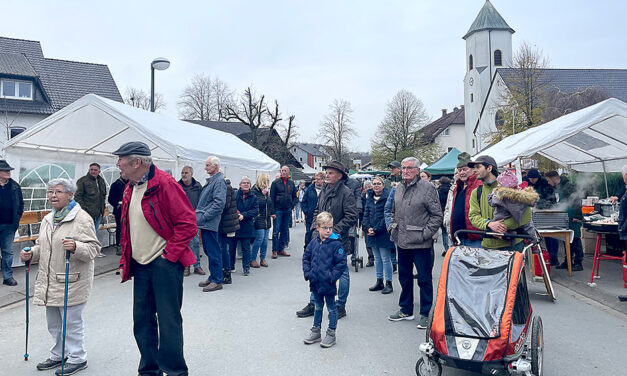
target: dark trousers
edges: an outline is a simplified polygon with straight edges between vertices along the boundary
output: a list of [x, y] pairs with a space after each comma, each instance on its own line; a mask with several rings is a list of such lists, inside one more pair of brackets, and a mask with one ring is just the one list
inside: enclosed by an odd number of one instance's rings
[[115, 216], [114, 214], [116, 225], [116, 230], [115, 234], [116, 240], [116, 245], [120, 247], [120, 240], [122, 228], [121, 213], [121, 212], [116, 211]]
[[229, 271], [234, 270], [236, 253], [236, 249], [237, 241], [235, 237], [227, 237], [226, 234], [219, 234], [219, 243], [221, 250], [222, 256], [223, 270]]
[[543, 240], [545, 240], [547, 251], [549, 254], [551, 260], [555, 263], [557, 263], [558, 259], [559, 241], [558, 239], [554, 238], [547, 237]]
[[313, 217], [306, 217], [305, 222], [306, 229], [305, 238], [305, 245], [304, 243], [305, 248], [306, 248], [312, 238], [312, 232], [311, 228], [313, 221]]
[[250, 270], [251, 254], [251, 245], [255, 238], [236, 238], [236, 244], [239, 244], [242, 254], [242, 268], [244, 272], [248, 271]]
[[161, 257], [146, 265], [141, 265], [133, 261], [134, 274], [133, 297], [133, 315], [134, 323], [133, 330], [136, 342], [141, 356], [138, 371], [139, 375], [161, 375], [163, 371], [172, 376], [188, 375], [188, 369], [185, 362], [183, 350], [183, 334], [181, 310], [183, 295], [183, 265], [179, 263], [173, 263]]
[[274, 221], [272, 244], [272, 252], [279, 252], [285, 249], [289, 240], [289, 224], [291, 220], [291, 210], [276, 210], [276, 217]]
[[571, 254], [573, 258], [572, 259], [573, 264], [581, 264], [583, 261], [583, 249], [581, 239], [580, 237], [574, 237], [573, 242], [570, 244]]
[[403, 313], [413, 315], [413, 304], [414, 300], [413, 285], [413, 266], [415, 266], [417, 271], [418, 283], [420, 290], [420, 316], [428, 316], [431, 308], [433, 298], [432, 271], [434, 259], [433, 248], [423, 249], [404, 249], [398, 246], [398, 276], [401, 287], [401, 292], [399, 300], [399, 305]]
[[201, 236], [204, 253], [207, 255], [208, 259], [209, 273], [210, 271], [209, 281], [221, 284], [223, 280], [223, 273], [222, 250], [218, 241], [218, 233], [210, 230], [201, 229]]

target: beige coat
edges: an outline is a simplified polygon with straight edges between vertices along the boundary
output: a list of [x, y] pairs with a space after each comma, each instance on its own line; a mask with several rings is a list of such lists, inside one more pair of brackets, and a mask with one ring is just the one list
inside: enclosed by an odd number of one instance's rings
[[100, 250], [101, 245], [97, 238], [92, 218], [88, 213], [81, 209], [78, 203], [60, 224], [54, 229], [52, 212], [45, 216], [41, 223], [40, 234], [33, 249], [32, 263], [39, 263], [35, 286], [34, 303], [38, 305], [51, 306], [64, 306], [65, 274], [65, 250], [62, 244], [62, 239], [66, 237], [72, 237], [76, 244], [76, 251], [70, 256], [68, 286], [68, 306], [78, 305], [86, 302], [89, 296], [93, 281], [94, 271], [94, 259]]

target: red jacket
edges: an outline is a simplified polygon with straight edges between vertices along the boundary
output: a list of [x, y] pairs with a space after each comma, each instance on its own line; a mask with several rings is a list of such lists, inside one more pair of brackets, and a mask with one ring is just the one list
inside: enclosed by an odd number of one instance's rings
[[[146, 220], [159, 236], [163, 237], [167, 241], [163, 256], [168, 260], [175, 263], [179, 262], [186, 267], [195, 263], [196, 259], [188, 245], [197, 232], [196, 217], [195, 212], [180, 185], [167, 173], [158, 169], [153, 165], [150, 170], [146, 191], [140, 203]], [[121, 251], [120, 268], [122, 268], [122, 282], [129, 280], [132, 276], [130, 267], [132, 250], [129, 235], [128, 211], [133, 189], [129, 183], [123, 194], [121, 214], [122, 225], [121, 240]]]
[[[478, 187], [482, 185], [482, 182], [475, 177], [477, 176], [473, 173], [467, 180], [468, 185], [466, 190], [465, 205], [464, 204], [465, 211], [465, 215], [466, 229], [471, 230], [480, 231], [472, 225], [468, 217], [469, 210], [470, 204], [470, 199], [472, 191]], [[451, 205], [451, 213], [449, 233], [451, 234], [451, 238], [455, 240], [454, 235], [452, 232], [452, 220], [453, 212], [455, 205], [455, 201], [457, 197], [457, 191], [463, 189], [463, 182], [459, 179], [453, 191], [453, 199]], [[472, 240], [477, 240], [481, 239], [481, 236], [473, 234], [467, 234], [467, 237]]]

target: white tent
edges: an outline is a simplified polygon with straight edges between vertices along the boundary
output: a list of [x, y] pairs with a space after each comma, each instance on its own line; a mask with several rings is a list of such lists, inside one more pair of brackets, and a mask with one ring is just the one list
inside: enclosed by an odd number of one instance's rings
[[97, 96], [90, 93], [33, 126], [7, 143], [5, 150], [6, 158], [22, 175], [25, 169], [34, 168], [45, 163], [64, 166], [73, 165], [75, 171], [66, 171], [68, 177], [76, 179], [86, 173], [89, 162], [97, 162], [114, 170], [117, 157], [109, 154], [127, 141], [142, 141], [150, 146], [155, 164], [161, 168], [171, 171], [177, 179], [184, 164], [194, 166], [196, 179], [203, 182], [206, 175], [203, 169], [205, 161], [210, 154], [219, 157], [226, 176], [232, 179], [235, 187], [243, 175], [247, 175], [254, 180], [259, 173], [270, 173], [272, 177], [280, 167], [279, 163], [234, 135], [183, 121], [161, 114], [157, 114]]
[[573, 170], [587, 172], [618, 172], [627, 162], [627, 104], [615, 98], [611, 98], [604, 101], [558, 118], [542, 125], [509, 137], [477, 154], [475, 158], [481, 155], [490, 155], [501, 166], [523, 157], [528, 157], [537, 153]]

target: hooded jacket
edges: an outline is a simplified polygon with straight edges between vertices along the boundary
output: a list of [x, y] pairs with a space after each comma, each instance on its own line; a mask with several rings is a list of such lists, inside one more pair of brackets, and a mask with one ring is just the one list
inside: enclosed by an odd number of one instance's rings
[[342, 247], [342, 243], [339, 234], [333, 233], [323, 242], [319, 236], [315, 237], [308, 245], [305, 250], [302, 261], [302, 266], [305, 280], [309, 281], [310, 291], [325, 296], [333, 296], [337, 294], [336, 283], [346, 268], [346, 256]]
[[53, 223], [53, 212], [48, 213], [41, 222], [39, 237], [32, 248], [33, 255], [31, 261], [33, 263], [39, 263], [35, 284], [34, 298], [33, 302], [38, 305], [54, 307], [63, 307], [64, 303], [65, 283], [65, 263], [66, 253], [62, 243], [62, 239], [71, 236], [76, 244], [76, 250], [70, 255], [68, 286], [68, 306], [78, 305], [87, 302], [92, 287], [94, 274], [94, 259], [101, 249], [101, 245], [97, 238], [93, 221], [90, 215], [77, 203], [55, 229]]
[[[539, 196], [532, 187], [528, 187], [523, 190], [508, 188], [499, 186], [492, 191], [488, 198], [488, 204], [494, 208], [493, 217], [493, 221], [504, 220], [511, 217], [517, 222], [523, 223], [523, 217], [527, 209], [532, 207], [537, 201]], [[517, 228], [517, 233], [533, 236], [535, 235], [535, 229], [531, 221]]]

